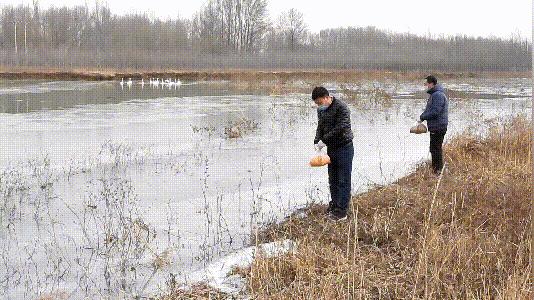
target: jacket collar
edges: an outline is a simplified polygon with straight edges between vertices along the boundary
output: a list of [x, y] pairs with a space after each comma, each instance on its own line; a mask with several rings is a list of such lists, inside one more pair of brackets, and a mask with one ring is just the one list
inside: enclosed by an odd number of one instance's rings
[[431, 95], [436, 92], [439, 91], [443, 91], [443, 88], [441, 84], [438, 84], [431, 89], [427, 90], [427, 93]]

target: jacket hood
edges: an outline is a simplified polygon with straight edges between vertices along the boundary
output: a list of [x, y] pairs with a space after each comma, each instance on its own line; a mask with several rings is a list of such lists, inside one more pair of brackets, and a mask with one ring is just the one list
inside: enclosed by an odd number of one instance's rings
[[437, 84], [436, 86], [431, 89], [427, 90], [427, 93], [432, 94], [438, 91], [443, 92], [444, 92], [444, 89], [441, 84]]

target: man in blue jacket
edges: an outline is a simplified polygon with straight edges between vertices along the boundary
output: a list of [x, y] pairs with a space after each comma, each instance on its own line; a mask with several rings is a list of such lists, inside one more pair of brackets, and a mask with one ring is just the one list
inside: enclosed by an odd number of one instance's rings
[[434, 174], [439, 175], [443, 168], [443, 155], [442, 146], [445, 134], [446, 134], [448, 125], [448, 100], [441, 85], [437, 84], [437, 78], [431, 75], [427, 77], [425, 85], [427, 89], [427, 93], [430, 94], [424, 112], [421, 114], [419, 122], [427, 121], [427, 126], [430, 133], [430, 151], [432, 158], [432, 167]]

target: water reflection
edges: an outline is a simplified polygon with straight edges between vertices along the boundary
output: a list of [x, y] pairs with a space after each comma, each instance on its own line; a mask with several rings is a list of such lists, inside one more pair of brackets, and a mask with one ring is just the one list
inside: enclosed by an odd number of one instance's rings
[[166, 97], [181, 97], [227, 95], [237, 94], [235, 91], [231, 91], [222, 83], [215, 84], [211, 82], [193, 82], [177, 84], [177, 80], [155, 84], [143, 84], [133, 80], [131, 85], [126, 83], [121, 87], [119, 83], [110, 81], [102, 82], [62, 81], [51, 82], [26, 80], [22, 81], [12, 80], [0, 80], [0, 113], [26, 113], [35, 111], [65, 109], [88, 104], [111, 104], [136, 99], [150, 99]]

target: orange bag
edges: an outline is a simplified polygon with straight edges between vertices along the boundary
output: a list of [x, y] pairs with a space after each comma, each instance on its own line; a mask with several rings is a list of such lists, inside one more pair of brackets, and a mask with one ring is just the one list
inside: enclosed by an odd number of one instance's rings
[[423, 123], [419, 123], [419, 124], [410, 128], [410, 133], [420, 134], [425, 133], [427, 132], [427, 128]]
[[310, 166], [315, 167], [319, 167], [327, 165], [331, 163], [330, 157], [326, 154], [322, 152], [318, 152], [310, 161]]

